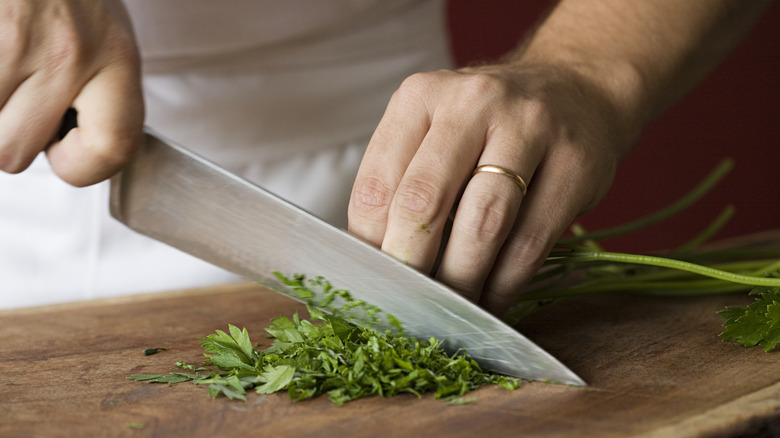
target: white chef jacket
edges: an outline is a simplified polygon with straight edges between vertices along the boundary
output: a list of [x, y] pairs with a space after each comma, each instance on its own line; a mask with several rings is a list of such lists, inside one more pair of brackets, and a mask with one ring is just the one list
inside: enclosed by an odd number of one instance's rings
[[[141, 51], [148, 127], [338, 226], [345, 227], [348, 197], [363, 151], [391, 95], [403, 79], [414, 72], [450, 67], [451, 63], [442, 0], [125, 0]], [[51, 171], [43, 153], [21, 175], [0, 175], [0, 309], [222, 283], [239, 279], [232, 274], [130, 230], [108, 216], [108, 183], [78, 189], [61, 182]]]

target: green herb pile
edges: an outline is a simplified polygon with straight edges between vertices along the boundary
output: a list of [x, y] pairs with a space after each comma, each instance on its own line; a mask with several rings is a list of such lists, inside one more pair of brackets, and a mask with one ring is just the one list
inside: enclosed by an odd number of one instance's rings
[[[272, 325], [265, 329], [274, 339], [273, 344], [264, 350], [256, 351], [246, 330], [229, 325], [229, 334], [219, 330], [201, 341], [208, 360], [202, 367], [181, 363], [176, 364], [190, 372], [175, 372], [168, 374], [144, 374], [128, 376], [130, 379], [155, 383], [177, 383], [189, 381], [201, 385], [208, 385], [208, 392], [214, 397], [223, 394], [231, 399], [246, 400], [246, 390], [253, 389], [261, 395], [286, 390], [293, 401], [298, 401], [326, 394], [333, 403], [341, 405], [348, 401], [371, 395], [390, 396], [409, 392], [418, 396], [432, 391], [435, 397], [449, 400], [458, 403], [462, 395], [484, 384], [495, 384], [510, 389], [520, 387], [519, 379], [486, 373], [462, 351], [450, 356], [442, 350], [441, 343], [432, 338], [425, 343], [406, 336], [356, 326], [341, 318], [309, 308], [310, 319], [317, 324], [294, 315], [292, 319], [282, 316], [272, 320]], [[205, 366], [215, 366], [220, 372], [212, 371]]]

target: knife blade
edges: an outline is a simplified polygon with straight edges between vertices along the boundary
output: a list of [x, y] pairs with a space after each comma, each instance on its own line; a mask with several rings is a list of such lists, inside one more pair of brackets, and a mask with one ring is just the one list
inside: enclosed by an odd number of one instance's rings
[[335, 287], [348, 290], [353, 298], [376, 306], [399, 320], [407, 333], [420, 339], [437, 338], [450, 353], [462, 348], [484, 368], [500, 373], [532, 380], [546, 380], [573, 385], [585, 385], [584, 381], [547, 352], [501, 321], [442, 284], [391, 257], [372, 246], [263, 189], [223, 169], [173, 142], [165, 140], [147, 127], [142, 143], [132, 161], [118, 174], [111, 179], [110, 208], [112, 216], [134, 230], [300, 301], [298, 294], [273, 274], [276, 270], [287, 275], [301, 272], [325, 278]]

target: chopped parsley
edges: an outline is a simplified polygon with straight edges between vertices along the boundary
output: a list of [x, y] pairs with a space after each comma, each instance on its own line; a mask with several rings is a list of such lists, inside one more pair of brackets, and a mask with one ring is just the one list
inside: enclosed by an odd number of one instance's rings
[[[131, 380], [172, 384], [190, 381], [199, 385], [208, 385], [208, 393], [213, 397], [223, 395], [231, 399], [246, 400], [246, 392], [253, 389], [261, 395], [284, 391], [295, 401], [309, 399], [325, 394], [337, 405], [370, 395], [391, 396], [403, 393], [411, 393], [419, 396], [432, 391], [435, 397], [459, 404], [474, 401], [461, 396], [485, 384], [494, 384], [509, 389], [517, 389], [522, 379], [485, 372], [462, 349], [451, 355], [443, 350], [441, 341], [431, 338], [424, 342], [406, 335], [398, 319], [389, 314], [380, 319], [381, 310], [377, 307], [351, 297], [348, 291], [335, 288], [322, 277], [307, 279], [302, 274], [289, 278], [276, 271], [276, 276], [306, 302], [310, 320], [302, 319], [296, 313], [291, 319], [285, 316], [276, 317], [265, 330], [274, 340], [270, 347], [257, 351], [246, 330], [229, 324], [228, 332], [219, 330], [201, 340], [207, 359], [202, 368], [181, 362], [175, 364], [184, 371], [165, 374], [139, 374], [128, 376]], [[373, 328], [378, 322], [393, 329], [380, 331]], [[349, 322], [347, 318], [360, 321], [360, 325]]]
[[230, 325], [227, 333], [221, 330], [201, 340], [208, 359], [204, 366], [216, 367], [215, 371], [205, 371], [192, 365], [178, 363], [179, 367], [196, 372], [175, 372], [168, 374], [141, 374], [129, 376], [132, 380], [171, 384], [189, 381], [199, 385], [208, 385], [208, 392], [213, 398], [221, 394], [231, 399], [246, 400], [246, 392], [252, 389], [261, 394], [269, 394], [285, 390], [294, 401], [309, 399], [325, 394], [337, 405], [366, 396], [392, 396], [403, 393], [422, 394], [433, 391], [435, 397], [457, 404], [474, 401], [461, 396], [485, 384], [495, 384], [508, 389], [520, 387], [521, 379], [484, 372], [463, 350], [449, 356], [441, 347], [441, 342], [434, 339], [419, 341], [407, 336], [358, 326], [339, 318], [309, 307], [310, 320], [302, 319], [296, 314], [291, 319], [285, 316], [276, 317], [265, 331], [274, 338], [272, 346], [259, 351], [254, 349], [247, 330]]

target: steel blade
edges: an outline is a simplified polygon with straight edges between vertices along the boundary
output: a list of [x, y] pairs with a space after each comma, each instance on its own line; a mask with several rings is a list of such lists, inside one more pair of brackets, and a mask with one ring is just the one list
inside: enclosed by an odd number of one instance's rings
[[396, 260], [375, 248], [253, 184], [148, 131], [132, 162], [111, 181], [111, 214], [132, 229], [299, 300], [297, 294], [277, 279], [273, 272], [278, 271], [290, 275], [297, 273], [323, 277], [336, 287], [349, 290], [352, 297], [365, 301], [398, 318], [407, 332], [421, 339], [432, 337], [444, 341], [444, 347], [451, 352], [463, 347], [484, 368], [504, 374], [535, 380], [546, 380], [575, 385], [585, 385], [580, 378], [548, 353], [510, 327], [440, 283]]

